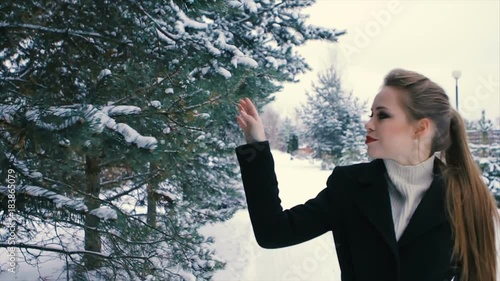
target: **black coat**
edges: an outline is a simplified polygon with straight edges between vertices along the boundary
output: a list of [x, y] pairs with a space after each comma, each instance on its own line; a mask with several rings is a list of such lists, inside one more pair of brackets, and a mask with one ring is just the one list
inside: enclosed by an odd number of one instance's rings
[[325, 188], [316, 197], [288, 210], [283, 210], [278, 195], [278, 184], [274, 170], [274, 163], [268, 141], [240, 146], [236, 149], [250, 216], [256, 240], [262, 248], [280, 248], [300, 243], [321, 235], [332, 230], [343, 281], [437, 281], [450, 280], [453, 268], [451, 260], [453, 243], [451, 228], [444, 203], [444, 187], [440, 168], [443, 164], [437, 157], [434, 164], [434, 179], [414, 213], [399, 241], [396, 240], [391, 210], [385, 166], [381, 158], [370, 162], [348, 166], [336, 167], [328, 179]]

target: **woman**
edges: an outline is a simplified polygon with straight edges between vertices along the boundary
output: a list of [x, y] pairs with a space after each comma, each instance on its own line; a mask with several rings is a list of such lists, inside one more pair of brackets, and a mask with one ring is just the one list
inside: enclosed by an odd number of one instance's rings
[[[364, 125], [367, 131], [366, 142], [368, 154], [375, 160], [371, 162], [335, 168], [327, 181], [327, 186], [315, 198], [285, 211], [281, 208], [273, 160], [260, 118], [255, 107], [249, 99], [240, 100], [237, 121], [244, 133], [247, 144], [236, 149], [253, 229], [257, 241], [263, 248], [279, 248], [301, 243], [329, 231], [333, 233], [343, 281], [442, 281], [446, 280], [475, 281], [495, 281], [497, 272], [495, 228], [498, 217], [495, 201], [481, 178], [480, 172], [470, 153], [463, 121], [458, 113], [451, 108], [447, 96], [442, 88], [422, 75], [411, 71], [395, 69], [386, 76], [381, 90], [374, 99], [370, 120]], [[437, 152], [444, 158], [436, 157]]]

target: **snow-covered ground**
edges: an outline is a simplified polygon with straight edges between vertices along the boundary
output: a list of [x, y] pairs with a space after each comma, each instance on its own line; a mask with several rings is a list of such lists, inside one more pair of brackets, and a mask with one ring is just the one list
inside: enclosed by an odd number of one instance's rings
[[[215, 237], [215, 247], [217, 255], [223, 260], [227, 261], [225, 270], [215, 273], [214, 281], [245, 280], [291, 280], [327, 280], [340, 281], [340, 272], [331, 232], [301, 244], [281, 249], [264, 249], [259, 247], [255, 240], [247, 210], [239, 210], [231, 220], [219, 224], [206, 226], [201, 231], [206, 235]], [[275, 167], [280, 189], [280, 197], [282, 201], [282, 206], [286, 209], [302, 203], [313, 197], [326, 186], [326, 180], [332, 171], [322, 171], [318, 162], [313, 164], [306, 160], [295, 159], [290, 161], [289, 155], [278, 151], [273, 151], [275, 162]]]

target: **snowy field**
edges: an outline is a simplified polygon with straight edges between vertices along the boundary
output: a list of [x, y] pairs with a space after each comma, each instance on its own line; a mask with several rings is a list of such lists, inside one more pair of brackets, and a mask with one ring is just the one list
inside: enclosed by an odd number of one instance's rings
[[[239, 210], [232, 219], [224, 223], [203, 227], [202, 233], [215, 237], [215, 247], [217, 255], [223, 260], [227, 261], [226, 267], [224, 271], [217, 272], [214, 276], [215, 281], [231, 281], [235, 280], [248, 281], [280, 280], [284, 281], [299, 280], [327, 280], [340, 281], [340, 272], [331, 232], [301, 244], [281, 249], [264, 249], [259, 247], [255, 240], [247, 210]], [[280, 197], [282, 201], [282, 207], [286, 209], [302, 203], [313, 197], [326, 186], [326, 180], [332, 171], [322, 171], [318, 162], [312, 164], [307, 160], [294, 159], [290, 160], [289, 155], [278, 151], [273, 151], [273, 156], [275, 160], [275, 167], [280, 189]]]

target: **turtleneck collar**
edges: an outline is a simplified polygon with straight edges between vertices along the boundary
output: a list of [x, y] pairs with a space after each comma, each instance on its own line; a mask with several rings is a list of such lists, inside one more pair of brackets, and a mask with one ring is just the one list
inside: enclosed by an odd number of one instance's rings
[[406, 184], [415, 185], [419, 185], [423, 183], [431, 182], [433, 178], [433, 172], [435, 156], [434, 153], [431, 157], [423, 162], [416, 165], [405, 166], [400, 164], [393, 160], [389, 159], [383, 159], [385, 165], [389, 176], [392, 182], [397, 186], [402, 183]]

